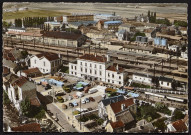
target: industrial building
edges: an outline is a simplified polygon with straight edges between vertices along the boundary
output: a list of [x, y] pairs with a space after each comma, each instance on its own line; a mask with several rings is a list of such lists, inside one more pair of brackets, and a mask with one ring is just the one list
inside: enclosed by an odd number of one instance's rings
[[167, 39], [162, 38], [162, 40], [160, 37], [156, 37], [155, 39], [154, 37], [154, 45], [159, 46], [166, 47], [167, 45]]
[[139, 43], [144, 44], [148, 43], [148, 38], [146, 37], [141, 36], [137, 36], [136, 38], [136, 42]]
[[73, 22], [88, 21], [94, 21], [94, 15], [92, 14], [75, 14], [71, 15], [63, 16], [63, 23]]
[[50, 29], [48, 30], [52, 30], [59, 29], [62, 27], [62, 24], [59, 22], [44, 22], [44, 26], [47, 27], [49, 26]]
[[107, 21], [105, 22], [104, 23], [104, 28], [109, 30], [110, 31], [114, 31], [114, 32], [118, 31], [119, 24], [120, 26], [122, 22], [120, 21]]
[[118, 21], [122, 19], [120, 15], [119, 17], [118, 14], [116, 17], [115, 13], [113, 14], [95, 14], [94, 17], [94, 21], [105, 20], [113, 21], [117, 21], [118, 19]]

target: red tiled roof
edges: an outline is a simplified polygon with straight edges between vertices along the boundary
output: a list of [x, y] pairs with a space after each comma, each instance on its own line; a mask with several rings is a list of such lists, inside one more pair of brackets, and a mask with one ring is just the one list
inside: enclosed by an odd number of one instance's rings
[[134, 104], [133, 98], [129, 98], [129, 99], [124, 100], [114, 103], [110, 104], [110, 105], [112, 109], [115, 114], [122, 111], [121, 108], [121, 104], [125, 104], [125, 107], [127, 107]]
[[37, 68], [32, 68], [30, 69], [25, 70], [21, 71], [28, 75], [30, 74], [41, 73], [39, 69]]
[[16, 60], [11, 52], [11, 50], [4, 50], [3, 54], [3, 58], [7, 60], [15, 61]]
[[104, 56], [100, 56], [96, 55], [96, 56], [92, 54], [86, 54], [78, 58], [92, 61], [102, 62], [106, 62], [107, 60], [108, 59]]
[[3, 66], [3, 74], [7, 74], [10, 73], [9, 69], [8, 68]]
[[111, 125], [113, 129], [123, 127], [125, 126], [123, 122], [122, 121], [119, 121], [115, 122], [110, 122]]
[[172, 125], [176, 130], [176, 132], [183, 132], [188, 130], [186, 125], [185, 124], [182, 120], [178, 120], [174, 122], [173, 121]]
[[48, 59], [50, 61], [56, 60], [59, 59], [58, 54], [51, 53], [45, 52], [46, 53], [37, 54], [36, 56], [39, 58], [44, 57]]
[[38, 106], [42, 105], [41, 104], [37, 98], [38, 97], [30, 99], [31, 105]]
[[36, 123], [29, 123], [31, 124], [27, 124], [16, 127], [11, 128], [12, 131], [17, 132], [42, 132], [42, 130], [40, 126], [40, 124]]
[[24, 77], [22, 77], [24, 76], [20, 77], [12, 84], [14, 85], [18, 85], [20, 87], [25, 84], [28, 80]]
[[119, 71], [119, 72], [123, 72], [125, 70], [121, 67], [118, 67], [118, 71], [117, 69], [117, 65], [112, 65], [114, 66], [110, 66], [106, 69], [108, 70], [116, 72]]

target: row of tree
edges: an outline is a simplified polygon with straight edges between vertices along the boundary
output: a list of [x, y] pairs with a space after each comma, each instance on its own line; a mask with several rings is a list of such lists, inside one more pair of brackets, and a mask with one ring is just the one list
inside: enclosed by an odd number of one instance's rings
[[[24, 27], [39, 27], [44, 24], [44, 22], [50, 21], [54, 21], [54, 17], [49, 17], [51, 16], [47, 17], [27, 17], [23, 18], [23, 23]], [[15, 19], [15, 27], [22, 27], [22, 19], [18, 18], [20, 19]]]
[[176, 26], [187, 27], [187, 22], [186, 21], [174, 20], [174, 25]]

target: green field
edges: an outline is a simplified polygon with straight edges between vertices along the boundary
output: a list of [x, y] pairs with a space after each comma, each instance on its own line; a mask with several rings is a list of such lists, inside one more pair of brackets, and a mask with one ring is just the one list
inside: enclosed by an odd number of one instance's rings
[[56, 16], [64, 15], [68, 15], [71, 13], [64, 12], [60, 12], [52, 10], [36, 10], [38, 9], [34, 10], [21, 11], [11, 12], [4, 12], [3, 15], [3, 20], [13, 19], [27, 17], [41, 17]]

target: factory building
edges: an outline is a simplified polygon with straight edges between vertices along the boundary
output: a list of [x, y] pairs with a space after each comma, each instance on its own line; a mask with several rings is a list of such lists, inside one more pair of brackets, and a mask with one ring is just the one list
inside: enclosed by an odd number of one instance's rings
[[145, 44], [148, 43], [148, 38], [147, 37], [137, 36], [136, 38], [136, 42], [141, 44]]
[[154, 38], [154, 45], [159, 46], [166, 47], [167, 45], [167, 39], [162, 38], [162, 39], [158, 37]]
[[113, 14], [95, 14], [94, 17], [94, 21], [105, 20], [113, 21], [117, 21], [118, 19], [118, 21], [122, 20], [121, 16], [119, 16], [117, 15], [116, 17], [115, 13]]
[[73, 22], [86, 21], [94, 21], [94, 15], [92, 14], [75, 14], [71, 15], [63, 16], [63, 23]]
[[48, 30], [52, 30], [59, 29], [62, 27], [62, 24], [59, 22], [44, 22], [44, 26], [47, 27], [49, 26], [50, 29]]

